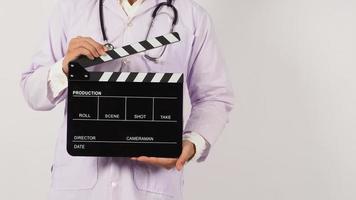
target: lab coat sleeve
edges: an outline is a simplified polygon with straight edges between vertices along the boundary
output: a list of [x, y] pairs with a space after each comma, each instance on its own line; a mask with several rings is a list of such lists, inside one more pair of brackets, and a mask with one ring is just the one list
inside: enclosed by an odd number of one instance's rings
[[186, 140], [187, 140], [193, 143], [195, 147], [195, 153], [191, 160], [196, 161], [198, 161], [202, 156], [208, 146], [208, 145], [205, 139], [199, 134], [192, 132], [188, 132], [190, 133], [185, 133], [183, 136], [183, 141]]
[[51, 66], [51, 68], [49, 72], [48, 81], [49, 87], [51, 91], [50, 91], [53, 95], [54, 99], [55, 98], [61, 95], [64, 90], [67, 89], [68, 85], [68, 81], [67, 76], [63, 71], [62, 67], [63, 59], [62, 59], [58, 61], [58, 62]]
[[208, 146], [204, 151], [198, 161], [204, 161], [208, 155], [211, 145], [215, 143], [218, 137], [224, 129], [225, 125], [228, 121], [228, 115], [233, 107], [233, 94], [232, 89], [227, 77], [224, 60], [217, 44], [217, 39], [213, 29], [212, 23], [210, 17], [206, 14], [197, 19], [196, 18], [197, 27], [195, 33], [195, 39], [189, 65], [189, 70], [187, 76], [187, 83], [192, 106], [191, 113], [187, 122], [184, 132], [194, 132], [199, 134], [208, 142]]
[[32, 109], [44, 111], [53, 109], [56, 105], [65, 99], [66, 95], [66, 91], [62, 91], [59, 95], [54, 95], [50, 88], [48, 78], [51, 67], [57, 62], [58, 62], [64, 57], [66, 44], [64, 17], [66, 15], [60, 3], [58, 3], [48, 23], [47, 29], [43, 38], [43, 42], [38, 52], [34, 56], [30, 65], [22, 74], [20, 84], [24, 96], [26, 101]]

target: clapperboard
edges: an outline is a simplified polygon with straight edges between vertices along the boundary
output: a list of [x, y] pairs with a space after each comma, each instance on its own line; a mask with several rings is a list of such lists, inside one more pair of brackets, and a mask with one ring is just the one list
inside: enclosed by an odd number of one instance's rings
[[181, 154], [182, 140], [183, 73], [151, 73], [129, 72], [89, 72], [85, 68], [118, 59], [155, 48], [175, 43], [180, 41], [179, 33], [175, 33], [153, 38], [108, 51], [107, 55], [91, 60], [83, 56], [69, 63], [68, 90], [67, 151], [71, 156], [98, 156], [121, 157], [144, 156], [167, 157], [177, 157]]

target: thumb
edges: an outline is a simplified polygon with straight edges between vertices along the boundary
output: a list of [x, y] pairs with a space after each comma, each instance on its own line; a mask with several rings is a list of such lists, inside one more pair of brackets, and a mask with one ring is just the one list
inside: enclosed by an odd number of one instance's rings
[[191, 155], [189, 154], [191, 154], [191, 150], [192, 150], [189, 145], [183, 145], [182, 153], [181, 154], [176, 163], [176, 169], [179, 171], [183, 169], [183, 167], [185, 164], [189, 159]]

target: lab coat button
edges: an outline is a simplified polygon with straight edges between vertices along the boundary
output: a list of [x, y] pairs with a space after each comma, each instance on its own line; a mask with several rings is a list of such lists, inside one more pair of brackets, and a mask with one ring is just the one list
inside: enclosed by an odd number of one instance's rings
[[127, 59], [123, 59], [122, 63], [123, 61], [123, 65], [125, 65], [129, 64], [129, 61]]
[[112, 182], [112, 187], [116, 187], [117, 185], [117, 183], [116, 182]]
[[127, 25], [128, 27], [132, 27], [133, 25], [132, 21], [131, 23], [130, 21]]

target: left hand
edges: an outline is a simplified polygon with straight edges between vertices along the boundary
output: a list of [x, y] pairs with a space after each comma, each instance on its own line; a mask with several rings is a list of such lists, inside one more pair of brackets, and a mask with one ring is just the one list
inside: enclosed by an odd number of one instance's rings
[[188, 161], [194, 156], [195, 152], [195, 145], [191, 142], [187, 140], [184, 140], [182, 146], [182, 152], [179, 158], [178, 159], [174, 158], [165, 158], [151, 157], [143, 156], [137, 157], [133, 157], [130, 159], [150, 164], [166, 168], [166, 169], [170, 169], [174, 167], [179, 171], [183, 169], [183, 167], [187, 161]]

